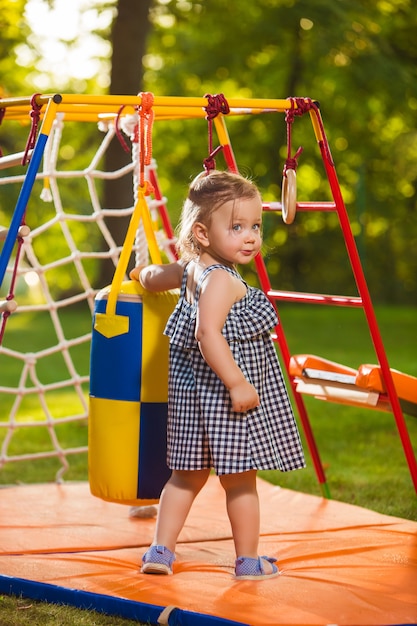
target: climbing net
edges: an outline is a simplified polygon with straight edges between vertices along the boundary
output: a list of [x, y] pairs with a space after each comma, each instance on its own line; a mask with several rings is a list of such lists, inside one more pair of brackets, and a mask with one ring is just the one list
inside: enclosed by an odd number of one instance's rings
[[[94, 271], [98, 262], [109, 258], [116, 268], [121, 250], [107, 224], [107, 218], [125, 220], [133, 214], [134, 206], [119, 209], [103, 208], [98, 188], [104, 179], [117, 179], [132, 173], [135, 190], [141, 173], [138, 168], [138, 142], [132, 139], [131, 162], [117, 171], [105, 171], [99, 167], [111, 143], [121, 132], [115, 122], [99, 122], [102, 138], [87, 164], [81, 168], [68, 170], [68, 165], [59, 158], [65, 125], [64, 116], [59, 113], [55, 118], [44, 150], [42, 171], [37, 172], [24, 224], [19, 229], [15, 251], [8, 261], [3, 284], [1, 308], [2, 314], [0, 357], [0, 469], [12, 462], [27, 462], [55, 458], [58, 466], [56, 473], [57, 480], [69, 469], [69, 457], [87, 453], [87, 435], [90, 329], [97, 289], [93, 287]], [[172, 238], [167, 230], [165, 201], [158, 187], [156, 162], [150, 158], [145, 165], [144, 176], [153, 182], [153, 196], [146, 197], [159, 247], [169, 258], [173, 257]], [[1, 172], [0, 185], [5, 189], [23, 184], [27, 174], [10, 175], [10, 170], [26, 156], [19, 154], [0, 159]], [[147, 262], [146, 240], [140, 227], [133, 249], [137, 262]], [[78, 189], [83, 196], [82, 213], [67, 208], [70, 189]], [[126, 137], [132, 136], [135, 131], [135, 115], [124, 117], [121, 126]], [[0, 236], [4, 241], [8, 233], [7, 229], [2, 229]], [[37, 214], [40, 222], [31, 228], [27, 225], [37, 221]]]

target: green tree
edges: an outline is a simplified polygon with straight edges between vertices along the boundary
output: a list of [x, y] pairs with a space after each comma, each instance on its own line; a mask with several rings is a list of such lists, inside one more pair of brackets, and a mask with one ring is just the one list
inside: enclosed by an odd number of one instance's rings
[[[6, 0], [0, 0], [0, 30], [1, 34], [0, 41], [0, 99], [21, 93], [22, 86], [24, 85], [25, 73], [23, 69], [16, 62], [16, 58], [17, 52], [22, 43], [29, 36], [29, 29], [23, 17], [26, 0], [16, 0], [11, 3]], [[14, 149], [15, 145], [14, 135], [16, 130], [15, 128], [13, 133], [6, 125], [7, 115], [3, 110], [2, 118], [2, 126], [0, 126], [0, 147], [3, 153], [6, 154]], [[19, 137], [24, 136], [18, 130]]]
[[[7, 0], [0, 0], [0, 27], [1, 31], [0, 46], [0, 97], [5, 97], [20, 91], [24, 78], [23, 71], [16, 64], [16, 58], [13, 52], [18, 48], [29, 34], [29, 29], [23, 17], [26, 0], [16, 0], [12, 3]], [[7, 85], [5, 78], [7, 75]]]
[[[415, 303], [417, 292], [416, 150], [415, 112], [417, 107], [417, 46], [414, 35], [417, 25], [417, 17], [410, 0], [383, 3], [376, 0], [322, 0], [312, 3], [302, 0], [219, 0], [184, 2], [176, 0], [148, 0], [138, 3], [130, 0], [94, 5], [114, 10], [113, 30], [97, 33], [111, 42], [111, 64], [104, 58], [103, 74], [107, 73], [110, 93], [135, 93], [146, 90], [161, 95], [201, 96], [207, 93], [224, 93], [226, 97], [280, 98], [290, 96], [307, 96], [319, 101], [339, 179], [373, 297], [378, 301]], [[288, 288], [344, 293], [355, 290], [335, 216], [312, 213], [298, 215], [292, 227], [284, 226], [277, 217], [267, 216], [265, 227], [269, 269], [277, 286]], [[286, 131], [283, 114], [227, 119], [232, 141], [241, 171], [255, 177], [267, 200], [279, 199], [283, 165], [286, 157]], [[154, 149], [174, 223], [189, 179], [200, 169], [207, 152], [207, 123], [203, 120], [156, 123]], [[304, 147], [297, 171], [299, 200], [329, 199], [329, 191], [308, 116], [296, 119], [293, 130], [293, 153], [300, 144]], [[9, 93], [27, 91], [22, 68], [12, 60], [26, 36], [21, 15], [25, 1], [8, 2], [1, 19], [9, 25], [2, 30], [3, 55], [0, 64], [0, 81]], [[131, 184], [122, 180], [119, 188], [105, 189], [104, 202], [107, 206], [125, 206], [130, 202]], [[111, 168], [123, 161], [124, 154], [117, 144], [108, 158]], [[101, 92], [104, 83], [92, 80], [84, 84], [85, 92]], [[11, 137], [3, 126], [0, 142], [3, 147]]]
[[[0, 0], [0, 99], [9, 97], [13, 95], [21, 94], [25, 78], [25, 70], [16, 63], [17, 51], [29, 34], [29, 29], [23, 17], [26, 0], [17, 0], [13, 3], [6, 0]], [[22, 128], [20, 124], [9, 123], [6, 110], [0, 107], [0, 154], [5, 155], [23, 150], [26, 142], [27, 130]], [[5, 227], [9, 222], [11, 213], [17, 198], [18, 190], [7, 187], [2, 187], [0, 201], [0, 225]]]
[[[383, 301], [416, 301], [417, 235], [415, 184], [416, 172], [414, 153], [416, 149], [415, 114], [417, 93], [415, 32], [417, 19], [410, 1], [383, 4], [375, 0], [350, 2], [264, 0], [254, 3], [229, 0], [212, 0], [208, 2], [179, 3], [174, 1], [155, 4], [152, 14], [153, 29], [148, 52], [144, 59], [146, 88], [156, 92], [191, 95], [222, 91], [227, 96], [270, 97], [309, 96], [319, 101], [343, 192], [374, 297]], [[303, 287], [307, 281], [313, 289], [351, 290], [350, 271], [343, 272], [344, 246], [337, 236], [338, 228], [332, 216], [311, 214], [297, 218], [296, 224], [267, 241], [271, 249], [279, 248], [278, 281], [283, 286]], [[253, 173], [268, 196], [277, 196], [285, 153], [285, 130], [282, 120], [267, 120], [263, 118], [233, 123], [232, 138], [242, 166]], [[311, 143], [308, 120], [298, 120], [294, 126], [294, 146], [305, 145], [305, 151], [298, 162], [299, 199], [323, 199], [328, 193], [317, 151]], [[172, 143], [179, 155], [183, 154], [181, 135], [184, 129], [178, 128]], [[191, 130], [187, 135], [191, 154], [199, 153], [199, 146]], [[169, 150], [176, 178], [180, 176], [181, 161]]]

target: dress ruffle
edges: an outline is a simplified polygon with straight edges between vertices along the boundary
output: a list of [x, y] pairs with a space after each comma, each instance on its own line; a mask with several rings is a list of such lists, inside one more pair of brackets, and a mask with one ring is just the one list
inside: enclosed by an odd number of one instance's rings
[[[272, 304], [266, 298], [264, 293], [260, 290], [245, 284], [247, 288], [247, 294], [232, 306], [223, 328], [222, 333], [228, 342], [247, 341], [269, 333], [278, 323], [277, 314]], [[197, 310], [197, 303], [191, 304], [186, 300], [184, 296], [180, 296], [178, 303], [166, 326], [164, 334], [170, 337], [170, 342], [185, 349], [191, 349], [196, 347], [195, 338], [195, 330]]]

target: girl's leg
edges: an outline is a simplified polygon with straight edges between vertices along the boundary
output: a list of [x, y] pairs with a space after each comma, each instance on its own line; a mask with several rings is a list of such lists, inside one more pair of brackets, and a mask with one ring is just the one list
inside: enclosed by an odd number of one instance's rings
[[231, 526], [237, 556], [241, 556], [257, 558], [260, 528], [260, 521], [259, 500], [256, 485], [256, 470], [251, 470], [246, 472], [234, 474], [229, 474], [220, 476], [220, 481], [226, 493], [226, 499], [227, 511]]
[[162, 545], [174, 552], [178, 536], [183, 527], [192, 504], [195, 498], [208, 479], [210, 469], [190, 471], [173, 470], [172, 474], [165, 486], [162, 492], [159, 504], [159, 508], [153, 545]]
[[[260, 529], [260, 519], [259, 500], [256, 485], [256, 470], [251, 470], [246, 472], [219, 476], [221, 483], [226, 493], [227, 512], [230, 520], [237, 557], [249, 557], [249, 559], [258, 559], [258, 549]], [[262, 559], [263, 575], [257, 572], [255, 576], [240, 576], [240, 578], [263, 578], [278, 575], [278, 569], [272, 564], [274, 560]]]

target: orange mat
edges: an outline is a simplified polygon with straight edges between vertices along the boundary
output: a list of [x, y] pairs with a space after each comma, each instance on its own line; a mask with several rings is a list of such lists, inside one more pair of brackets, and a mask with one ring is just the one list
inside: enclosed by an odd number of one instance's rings
[[152, 538], [155, 521], [128, 518], [128, 507], [102, 501], [90, 495], [89, 488], [85, 483], [15, 487], [0, 490], [0, 593], [19, 593], [32, 598], [71, 604], [156, 624], [164, 607], [175, 607], [166, 623], [173, 625], [225, 624], [234, 623], [255, 626], [302, 625], [380, 625], [417, 623], [417, 522], [383, 515], [358, 507], [286, 490], [259, 480], [262, 516], [260, 553], [277, 556], [282, 576], [268, 581], [235, 581], [232, 576], [234, 559], [233, 544], [225, 511], [224, 493], [214, 475], [197, 499], [178, 543], [173, 576], [152, 576], [139, 574], [140, 557]]

